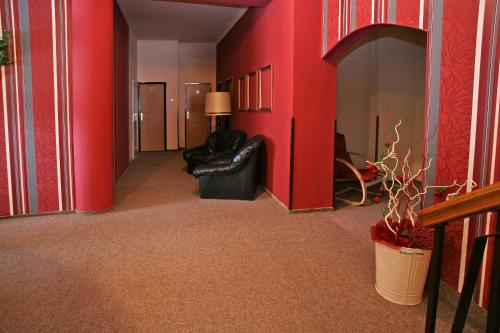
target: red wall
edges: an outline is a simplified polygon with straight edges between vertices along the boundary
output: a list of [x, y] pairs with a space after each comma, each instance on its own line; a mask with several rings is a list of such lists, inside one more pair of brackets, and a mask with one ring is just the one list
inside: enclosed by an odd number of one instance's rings
[[[332, 186], [322, 186], [333, 181], [333, 134], [335, 95], [335, 67], [321, 59], [321, 1], [293, 1], [273, 0], [264, 8], [259, 9], [251, 8], [221, 42], [218, 46], [217, 81], [224, 80], [231, 76], [235, 78], [270, 64], [274, 66], [274, 104], [272, 113], [235, 111], [232, 117], [232, 127], [246, 131], [249, 135], [262, 134], [266, 137], [267, 163], [267, 175], [265, 185], [282, 203], [289, 207], [291, 117], [295, 118], [294, 152], [297, 156], [294, 161], [292, 209], [319, 207], [332, 207]], [[323, 73], [312, 77], [313, 72]]]
[[87, 212], [98, 211], [111, 208], [113, 201], [113, 187], [114, 183], [113, 170], [113, 20], [114, 4], [113, 0], [87, 0], [73, 2], [73, 75], [75, 79], [73, 83], [73, 98], [75, 171], [76, 205], [77, 210]]
[[[493, 30], [492, 23], [499, 19], [492, 0], [485, 0], [483, 9], [478, 0], [436, 2], [425, 0], [422, 10], [411, 0], [386, 1], [357, 0], [355, 10], [350, 1], [341, 1], [341, 10], [339, 14], [339, 0], [328, 0], [328, 13], [325, 31], [323, 28], [323, 0], [295, 0], [287, 5], [293, 8], [287, 31], [276, 37], [274, 27], [283, 19], [283, 13], [271, 11], [285, 3], [275, 0], [262, 10], [250, 9], [219, 47], [223, 52], [218, 53], [219, 81], [230, 75], [238, 76], [256, 68], [255, 59], [271, 58], [276, 49], [268, 46], [267, 36], [272, 36], [275, 46], [290, 38], [289, 31], [293, 30], [293, 51], [287, 55], [293, 59], [293, 71], [285, 77], [293, 79], [293, 87], [283, 92], [276, 90], [275, 99], [293, 100], [292, 111], [286, 114], [294, 116], [296, 125], [293, 170], [293, 209], [331, 207], [332, 203], [333, 124], [335, 117], [335, 73], [334, 58], [347, 49], [361, 34], [359, 29], [375, 24], [371, 30], [384, 24], [395, 24], [428, 30], [434, 44], [429, 44], [429, 57], [438, 67], [428, 68], [428, 81], [437, 83], [429, 88], [428, 94], [437, 97], [437, 105], [433, 104], [431, 112], [438, 112], [438, 126], [436, 170], [436, 183], [450, 183], [456, 179], [461, 182], [470, 176], [482, 186], [498, 180], [500, 165], [495, 154], [498, 150], [498, 129], [500, 118], [498, 111], [499, 50], [491, 50], [493, 38], [498, 38], [498, 31]], [[448, 227], [442, 279], [456, 288], [463, 277], [472, 239], [476, 236], [476, 225], [484, 232], [494, 232], [494, 220], [484, 215], [481, 221], [471, 220], [469, 224], [456, 223]], [[276, 134], [286, 131], [286, 118], [277, 124], [268, 122], [265, 114], [236, 112], [234, 126], [253, 132], [265, 131], [276, 148], [270, 152], [270, 173], [275, 176], [277, 167], [287, 169], [289, 136]], [[481, 305], [487, 305], [483, 296], [489, 288], [488, 275], [491, 269], [491, 245], [489, 243], [487, 264], [482, 270], [483, 279], [480, 283], [478, 300]], [[289, 187], [285, 180], [269, 178], [268, 188], [284, 203]], [[275, 87], [281, 87], [284, 77], [276, 75]], [[323, 31], [327, 32], [325, 36], [326, 47], [322, 48]], [[256, 29], [263, 26], [269, 29], [266, 33]], [[442, 25], [442, 32], [436, 33], [435, 27]], [[438, 5], [443, 5], [442, 14], [437, 9]], [[270, 15], [261, 20], [262, 12]], [[371, 4], [375, 5], [373, 18]], [[352, 13], [356, 21], [351, 23]]]
[[336, 68], [331, 62], [321, 59], [321, 39], [315, 36], [321, 36], [322, 30], [322, 1], [316, 1], [294, 0], [295, 12], [294, 29], [295, 33], [294, 56], [294, 83], [293, 110], [296, 123], [293, 198], [292, 209], [300, 209], [332, 207], [333, 181], [333, 146], [335, 111], [336, 95]]
[[289, 0], [274, 0], [263, 8], [251, 8], [247, 12], [219, 44], [217, 48], [217, 81], [224, 80], [231, 77], [236, 78], [265, 66], [272, 64], [274, 69], [274, 96], [272, 112], [244, 112], [234, 110], [231, 121], [233, 128], [244, 130], [250, 136], [257, 134], [263, 135], [266, 140], [267, 162], [267, 170], [265, 185], [283, 204], [288, 205], [288, 194], [290, 175], [290, 144], [291, 122], [293, 102], [293, 59], [294, 55], [293, 42], [293, 6]]
[[114, 162], [115, 181], [121, 176], [127, 167], [129, 160], [129, 151], [128, 147], [129, 141], [129, 125], [128, 121], [129, 115], [128, 73], [129, 67], [128, 58], [129, 27], [118, 5], [115, 2], [114, 9], [114, 77], [113, 81], [114, 89]]

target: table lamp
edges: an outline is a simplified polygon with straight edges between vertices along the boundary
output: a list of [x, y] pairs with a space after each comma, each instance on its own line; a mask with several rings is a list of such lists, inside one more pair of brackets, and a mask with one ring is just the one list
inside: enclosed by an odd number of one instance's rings
[[216, 131], [223, 130], [222, 122], [221, 121], [221, 117], [226, 116], [230, 116], [231, 112], [230, 93], [228, 92], [211, 92], [206, 94], [205, 113], [206, 116], [212, 116], [216, 117]]

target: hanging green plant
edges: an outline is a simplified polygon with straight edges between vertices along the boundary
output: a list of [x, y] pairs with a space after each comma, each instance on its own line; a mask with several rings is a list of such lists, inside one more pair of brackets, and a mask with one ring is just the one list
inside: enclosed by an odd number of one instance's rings
[[11, 63], [10, 60], [8, 53], [8, 47], [9, 43], [10, 33], [8, 30], [3, 30], [2, 35], [0, 41], [0, 65], [7, 65]]

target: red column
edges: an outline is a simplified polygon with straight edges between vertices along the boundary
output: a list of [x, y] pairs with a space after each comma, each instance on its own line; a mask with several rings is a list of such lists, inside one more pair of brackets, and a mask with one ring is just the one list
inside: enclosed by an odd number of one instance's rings
[[73, 90], [73, 122], [75, 187], [76, 211], [91, 212], [103, 210], [112, 207], [113, 201], [113, 56], [113, 0], [77, 0], [72, 2], [72, 50]]

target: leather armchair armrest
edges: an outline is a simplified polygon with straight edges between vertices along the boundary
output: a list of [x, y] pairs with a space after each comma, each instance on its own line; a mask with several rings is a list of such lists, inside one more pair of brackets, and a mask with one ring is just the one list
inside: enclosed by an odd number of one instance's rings
[[204, 146], [199, 146], [184, 150], [182, 154], [183, 154], [183, 158], [186, 160], [198, 155], [206, 155], [210, 154], [210, 152], [207, 146], [203, 145]]
[[217, 157], [217, 159], [229, 157], [233, 157], [234, 156], [236, 152], [233, 150], [223, 150], [215, 153], [215, 154]]
[[196, 153], [201, 152], [206, 153], [210, 152], [210, 151], [206, 145], [201, 145], [203, 146], [199, 146], [191, 148], [184, 150], [184, 154], [188, 153], [198, 152]]
[[196, 177], [204, 176], [206, 175], [225, 174], [234, 172], [238, 170], [239, 166], [233, 163], [221, 160], [221, 161], [214, 163], [206, 164], [198, 166], [194, 169], [193, 174]]
[[226, 155], [228, 156], [216, 157], [218, 158], [210, 162], [210, 165], [221, 165], [228, 164], [232, 162], [232, 155]]

